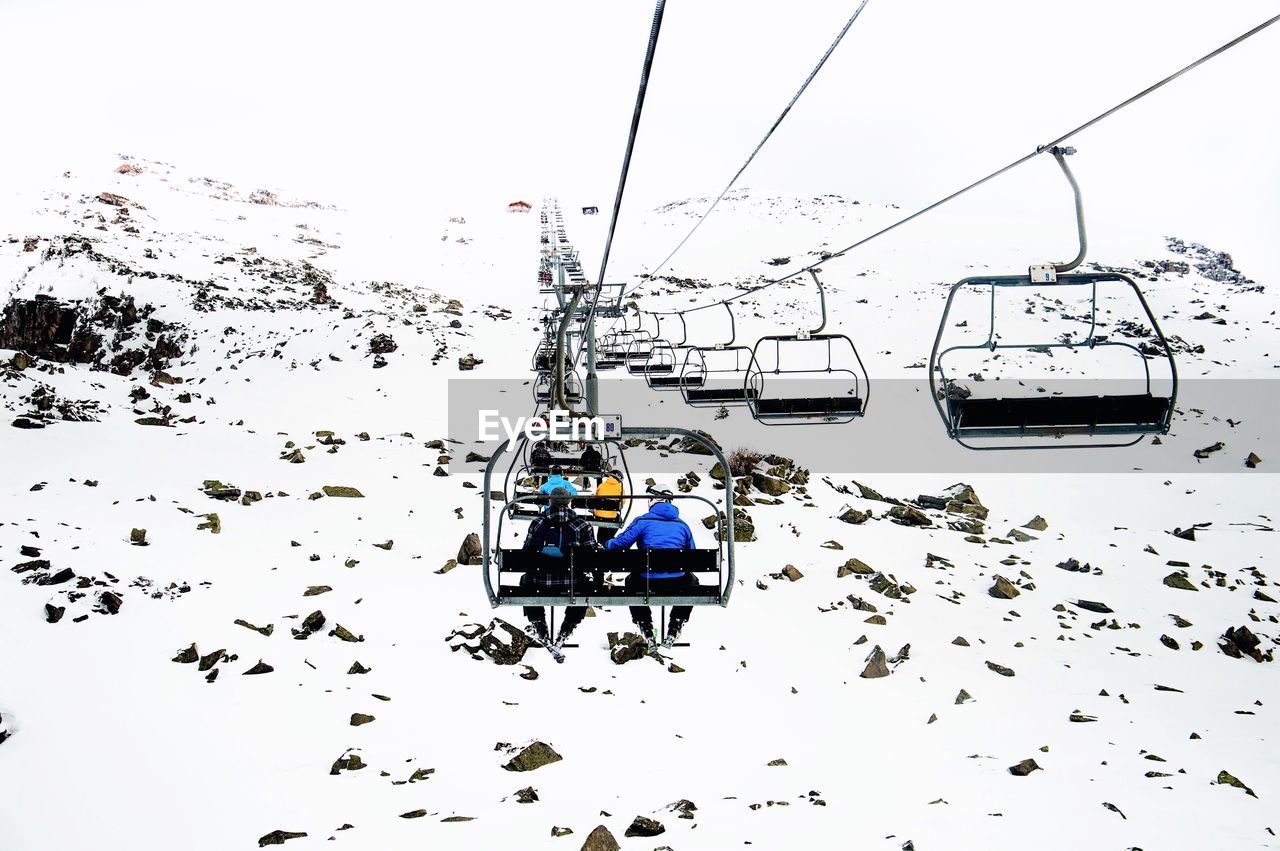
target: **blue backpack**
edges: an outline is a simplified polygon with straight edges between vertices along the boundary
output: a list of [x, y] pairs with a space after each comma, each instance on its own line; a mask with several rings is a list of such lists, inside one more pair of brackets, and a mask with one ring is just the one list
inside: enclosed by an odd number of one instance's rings
[[544, 524], [540, 530], [535, 546], [536, 550], [546, 556], [557, 558], [564, 558], [564, 529], [561, 525], [548, 522]]

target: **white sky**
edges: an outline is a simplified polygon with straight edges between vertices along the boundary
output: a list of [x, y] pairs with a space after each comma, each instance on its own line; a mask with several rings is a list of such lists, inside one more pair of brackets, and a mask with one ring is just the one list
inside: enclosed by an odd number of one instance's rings
[[[652, 11], [650, 0], [440, 3], [225, 0], [217, 4], [0, 0], [0, 79], [7, 81], [1, 154], [13, 178], [42, 181], [90, 157], [123, 151], [246, 184], [270, 185], [358, 209], [370, 204], [407, 214], [424, 200], [559, 195], [567, 201], [610, 205]], [[919, 206], [1016, 157], [1279, 11], [1277, 0], [1073, 0], [872, 0], [826, 68], [743, 180], [752, 189], [793, 193], [836, 192], [868, 200]], [[1275, 85], [1280, 67], [1279, 24], [1074, 141], [1091, 224], [1181, 235], [1233, 252], [1243, 270], [1263, 280], [1280, 278], [1280, 194]], [[776, 116], [855, 6], [854, 0], [776, 3], [763, 0], [669, 0], [627, 201], [645, 205], [718, 191]], [[1067, 189], [1046, 157], [956, 204], [956, 213], [1042, 215], [1071, 239]], [[830, 239], [841, 246], [861, 235], [849, 232]]]

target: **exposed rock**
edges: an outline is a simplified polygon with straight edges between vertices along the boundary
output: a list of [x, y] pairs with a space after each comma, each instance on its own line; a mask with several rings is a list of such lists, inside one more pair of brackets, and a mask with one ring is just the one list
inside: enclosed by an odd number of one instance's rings
[[590, 833], [579, 851], [620, 851], [620, 846], [609, 830], [603, 825], [599, 825]]
[[364, 496], [358, 489], [348, 486], [335, 486], [327, 485], [322, 488], [325, 495], [330, 497], [349, 498], [363, 498]]
[[523, 631], [503, 620], [494, 618], [490, 623], [488, 628], [479, 637], [480, 650], [494, 663], [500, 665], [514, 665], [520, 663], [531, 644], [531, 640]]
[[264, 627], [259, 627], [254, 625], [243, 619], [236, 619], [233, 623], [259, 633], [265, 636], [271, 636], [274, 630], [274, 624], [269, 624]]
[[864, 562], [857, 558], [852, 558], [837, 568], [837, 578], [843, 578], [850, 575], [873, 575], [876, 571]]
[[1037, 531], [1046, 531], [1048, 528], [1048, 523], [1042, 516], [1037, 515], [1029, 521], [1023, 524], [1023, 528], [1027, 528]]
[[361, 726], [372, 722], [376, 720], [375, 716], [356, 712], [351, 714], [350, 719], [350, 726]]
[[184, 650], [180, 651], [172, 659], [173, 662], [188, 664], [197, 662], [200, 657], [196, 644], [192, 643], [189, 647]]
[[1012, 677], [1016, 675], [1013, 669], [1007, 667], [990, 661], [986, 661], [985, 664], [988, 669], [1004, 677]]
[[1239, 658], [1246, 655], [1258, 662], [1270, 661], [1270, 651], [1264, 655], [1260, 648], [1260, 640], [1246, 625], [1235, 628], [1228, 628], [1221, 638], [1220, 648], [1225, 654], [1234, 658]]
[[859, 676], [863, 678], [881, 678], [889, 676], [890, 672], [884, 652], [880, 646], [877, 644], [867, 658], [864, 670]]
[[561, 756], [547, 744], [540, 741], [534, 741], [523, 749], [515, 756], [502, 766], [505, 770], [519, 772], [532, 771], [549, 764], [563, 760]]
[[1180, 590], [1195, 591], [1199, 591], [1198, 587], [1190, 581], [1185, 572], [1180, 571], [1176, 571], [1163, 578], [1163, 585]]
[[225, 654], [225, 649], [218, 649], [199, 658], [198, 670], [202, 672], [208, 671], [224, 658]]
[[332, 764], [329, 775], [338, 775], [345, 770], [350, 771], [359, 770], [367, 767], [359, 755], [352, 753], [345, 753]]
[[864, 512], [853, 508], [849, 508], [842, 513], [838, 518], [840, 521], [855, 525], [859, 525], [865, 523], [873, 515], [868, 511]]
[[58, 623], [62, 618], [65, 613], [65, 606], [58, 606], [51, 603], [45, 603], [45, 618], [47, 622], [51, 624]]
[[1011, 582], [1007, 578], [996, 574], [993, 585], [988, 592], [990, 596], [1002, 599], [1012, 599], [1020, 595], [1019, 589]]
[[288, 840], [298, 838], [302, 838], [309, 835], [305, 832], [286, 831], [277, 829], [263, 836], [258, 839], [259, 848], [274, 845], [282, 845]]
[[316, 610], [304, 618], [300, 626], [291, 630], [291, 632], [295, 639], [302, 640], [307, 638], [312, 634], [318, 631], [324, 626], [326, 619], [321, 610]]
[[1017, 764], [1008, 768], [1009, 773], [1018, 776], [1026, 776], [1036, 770], [1042, 770], [1034, 759], [1025, 759]]
[[892, 522], [908, 526], [925, 527], [934, 525], [931, 519], [920, 510], [910, 506], [897, 505], [889, 509], [887, 513]]
[[1254, 791], [1241, 781], [1223, 769], [1217, 776], [1216, 782], [1221, 785], [1229, 785], [1244, 791], [1249, 795], [1256, 798], [1258, 797]]
[[146, 539], [147, 533], [146, 529], [132, 528], [130, 535], [130, 543], [135, 546], [147, 546], [148, 544]]
[[1113, 609], [1101, 602], [1085, 600], [1076, 600], [1074, 604], [1078, 608], [1097, 613], [1108, 614], [1113, 613]]
[[1262, 462], [1262, 460], [1256, 453], [1250, 452], [1246, 458], [1244, 464], [1246, 468], [1253, 469], [1259, 466]]
[[457, 563], [463, 565], [483, 565], [483, 550], [480, 536], [473, 532], [466, 535], [459, 549], [456, 559]]
[[[665, 806], [664, 810], [671, 812], [678, 813], [678, 818], [683, 819], [691, 820], [695, 818], [694, 814], [698, 808], [693, 802], [687, 799], [682, 799]], [[785, 760], [781, 760], [782, 764], [785, 764]]]
[[274, 667], [260, 660], [256, 664], [242, 674], [245, 675], [258, 675], [270, 673], [274, 671]]
[[610, 659], [616, 664], [621, 665], [631, 661], [643, 658], [648, 654], [648, 645], [644, 637], [634, 632], [618, 633], [611, 631], [608, 635]]
[[629, 837], [651, 837], [659, 835], [665, 832], [665, 828], [660, 822], [644, 816], [637, 815], [629, 827], [625, 831], [624, 836]]
[[329, 632], [329, 636], [336, 637], [345, 642], [357, 643], [365, 641], [363, 635], [357, 636], [340, 624], [336, 624], [334, 629]]
[[539, 801], [539, 796], [536, 790], [531, 785], [522, 789], [518, 790], [514, 793], [516, 802], [522, 804], [529, 804]]
[[370, 354], [386, 354], [397, 351], [398, 345], [390, 334], [375, 334], [370, 338], [369, 345], [369, 350]]
[[753, 473], [751, 477], [753, 485], [762, 492], [771, 496], [779, 496], [790, 491], [791, 487], [787, 482], [762, 473]]

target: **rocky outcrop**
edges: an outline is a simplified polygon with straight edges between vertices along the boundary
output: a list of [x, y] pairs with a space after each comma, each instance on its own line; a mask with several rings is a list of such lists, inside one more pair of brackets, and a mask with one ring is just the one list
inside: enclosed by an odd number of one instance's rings
[[85, 364], [121, 375], [128, 375], [141, 366], [152, 372], [164, 371], [172, 360], [182, 355], [186, 334], [175, 326], [151, 317], [154, 310], [149, 304], [139, 309], [132, 296], [101, 295], [96, 301], [63, 302], [46, 295], [38, 295], [32, 299], [13, 299], [0, 315], [0, 349], [14, 349], [27, 355], [58, 363]]

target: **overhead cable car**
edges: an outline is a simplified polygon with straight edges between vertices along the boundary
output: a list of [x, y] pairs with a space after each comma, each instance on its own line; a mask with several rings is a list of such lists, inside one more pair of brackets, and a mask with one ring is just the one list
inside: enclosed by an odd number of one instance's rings
[[[1136, 281], [1116, 271], [1068, 274], [1084, 260], [1087, 245], [1080, 189], [1064, 159], [1074, 148], [1050, 148], [1074, 192], [1080, 248], [1075, 259], [1058, 265], [1032, 265], [1026, 275], [967, 277], [951, 287], [930, 357], [929, 380], [934, 403], [950, 437], [969, 449], [1131, 446], [1147, 435], [1168, 433], [1179, 388], [1174, 354]], [[985, 339], [943, 347], [943, 340], [958, 293], [989, 294]], [[1061, 378], [1054, 389], [1038, 375], [1033, 386], [1004, 376], [1006, 362], [1036, 354], [1051, 372], [1067, 372], [1078, 357], [1087, 364], [1085, 378]], [[982, 353], [983, 364], [998, 373], [993, 380], [981, 372], [970, 372], [969, 384], [948, 372], [947, 364], [965, 354]], [[1110, 302], [1100, 316], [1100, 294], [1131, 295], [1139, 321], [1111, 319]], [[1043, 296], [1039, 305], [1030, 299], [997, 329], [997, 295]], [[1050, 314], [1070, 329], [1056, 337], [1032, 336], [1023, 326], [1046, 323]], [[1098, 373], [1100, 369], [1126, 368], [1131, 372], [1126, 379]], [[1073, 361], [1063, 366], [1051, 359], [1055, 352], [1068, 354]], [[1078, 314], [1069, 312], [1072, 296], [1081, 302]], [[1054, 442], [1027, 443], [1026, 438], [1055, 438]], [[1088, 438], [1084, 442], [1059, 440], [1070, 435]], [[1078, 337], [1070, 325], [1087, 326]], [[1153, 378], [1153, 363], [1162, 367]]]

